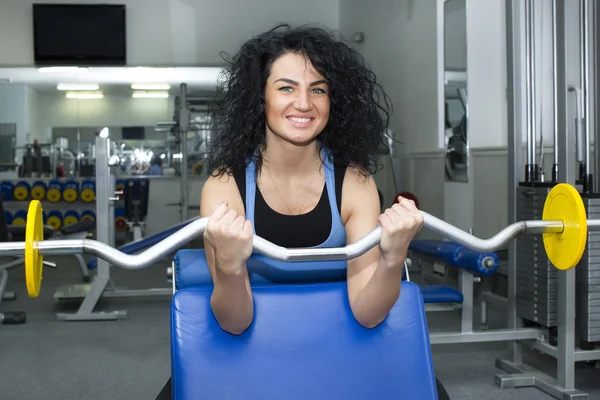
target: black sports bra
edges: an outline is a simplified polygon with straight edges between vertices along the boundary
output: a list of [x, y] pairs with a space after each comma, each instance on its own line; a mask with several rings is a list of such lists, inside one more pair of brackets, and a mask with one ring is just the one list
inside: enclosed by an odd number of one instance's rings
[[[328, 193], [325, 184], [320, 199], [314, 209], [302, 215], [286, 215], [278, 213], [269, 207], [257, 185], [256, 190], [254, 217], [256, 234], [261, 237], [280, 246], [291, 248], [310, 247], [317, 246], [326, 241], [330, 234], [332, 226], [332, 216]], [[341, 213], [341, 199], [343, 182], [345, 174], [345, 169], [336, 166], [334, 170], [337, 211]], [[246, 208], [246, 170], [236, 170], [233, 174], [245, 208]]]

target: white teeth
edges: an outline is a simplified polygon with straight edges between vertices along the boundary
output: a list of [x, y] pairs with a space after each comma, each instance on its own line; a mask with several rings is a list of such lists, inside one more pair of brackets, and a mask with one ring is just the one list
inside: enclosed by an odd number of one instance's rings
[[304, 123], [307, 122], [311, 121], [311, 118], [303, 118], [291, 117], [287, 117], [290, 119], [296, 122]]

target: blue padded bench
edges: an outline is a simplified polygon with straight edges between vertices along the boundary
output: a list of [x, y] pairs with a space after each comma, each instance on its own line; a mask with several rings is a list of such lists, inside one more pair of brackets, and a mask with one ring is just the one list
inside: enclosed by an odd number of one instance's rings
[[[283, 283], [337, 282], [346, 280], [346, 261], [329, 261], [317, 263], [311, 262], [302, 262], [284, 263], [270, 259], [262, 255], [254, 253], [246, 263], [249, 275], [250, 282], [254, 284]], [[201, 249], [181, 249], [175, 255], [173, 264], [174, 268], [174, 286], [176, 290], [180, 288], [179, 279], [192, 286], [213, 285], [205, 255], [205, 251]]]
[[425, 285], [421, 287], [422, 295], [424, 299], [424, 303], [428, 304], [445, 303], [451, 303], [462, 304], [464, 299], [463, 298], [463, 294], [458, 290], [454, 288], [448, 286], [440, 285]]
[[[255, 254], [247, 262], [250, 280], [253, 284], [276, 283], [297, 283], [303, 279], [308, 279], [325, 281], [344, 281], [346, 277], [346, 266], [344, 262], [332, 262], [320, 263], [319, 268], [315, 268], [314, 263], [305, 263], [308, 265], [297, 265], [302, 263], [293, 263], [297, 269], [306, 269], [302, 271], [283, 271], [279, 268], [280, 263], [271, 263], [273, 267], [269, 268], [269, 260], [262, 256]], [[173, 275], [175, 291], [181, 288], [180, 280], [194, 286], [213, 285], [203, 249], [182, 249], [175, 254], [173, 270], [178, 272]], [[423, 298], [425, 303], [462, 303], [463, 299], [462, 293], [452, 288], [444, 286], [425, 286], [421, 288]]]
[[[153, 235], [134, 241], [118, 248], [118, 250], [126, 254], [134, 254], [148, 248], [165, 239], [187, 225], [199, 218], [200, 217], [195, 217]], [[87, 264], [89, 269], [93, 269], [97, 268], [97, 258], [91, 258]]]
[[349, 307], [345, 282], [306, 284], [262, 284], [253, 287], [255, 314], [253, 323], [247, 331], [238, 336], [225, 333], [217, 323], [210, 308], [211, 286], [194, 286], [195, 282], [186, 282], [187, 270], [196, 265], [182, 263], [180, 258], [179, 268], [174, 268], [174, 278], [180, 287], [173, 296], [171, 311], [172, 390], [174, 400], [230, 399], [267, 400], [388, 399], [437, 400], [437, 394], [424, 306], [419, 286], [409, 282], [405, 283], [398, 301], [385, 321], [375, 329], [366, 329], [356, 322]]

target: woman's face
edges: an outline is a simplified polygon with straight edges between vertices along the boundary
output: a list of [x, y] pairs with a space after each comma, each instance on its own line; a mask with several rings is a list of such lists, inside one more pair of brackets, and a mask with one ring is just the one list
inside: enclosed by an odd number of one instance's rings
[[289, 142], [296, 144], [304, 144], [310, 142], [320, 134], [328, 122], [330, 108], [329, 89], [325, 79], [314, 68], [308, 58], [301, 54], [287, 53], [279, 58], [273, 63], [270, 76], [268, 77], [265, 90], [267, 131]]

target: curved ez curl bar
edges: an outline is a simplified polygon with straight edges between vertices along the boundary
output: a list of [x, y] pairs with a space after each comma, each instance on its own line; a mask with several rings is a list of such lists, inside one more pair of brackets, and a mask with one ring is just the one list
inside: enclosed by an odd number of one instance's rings
[[[542, 234], [545, 248], [550, 260], [555, 267], [561, 270], [567, 270], [577, 265], [583, 255], [585, 249], [588, 230], [600, 230], [600, 220], [587, 220], [585, 209], [581, 196], [573, 186], [566, 184], [558, 184], [550, 192], [544, 206], [542, 220], [520, 221], [508, 226], [491, 238], [487, 239], [480, 239], [423, 211], [425, 228], [472, 250], [480, 252], [492, 252], [504, 247], [512, 240], [521, 235], [528, 234]], [[26, 280], [29, 297], [37, 297], [40, 292], [44, 255], [59, 255], [82, 253], [92, 254], [116, 266], [131, 270], [143, 269], [185, 245], [204, 232], [209, 218], [201, 218], [189, 224], [170, 236], [138, 255], [129, 255], [101, 242], [93, 240], [43, 240], [42, 204], [36, 200], [32, 200], [28, 210], [25, 242], [14, 242], [0, 243], [0, 256], [25, 256]], [[381, 227], [378, 227], [353, 244], [337, 248], [324, 248], [290, 249], [278, 246], [256, 235], [253, 239], [254, 251], [270, 258], [287, 262], [310, 261], [345, 260], [356, 258], [363, 254], [379, 243], [381, 235]]]

